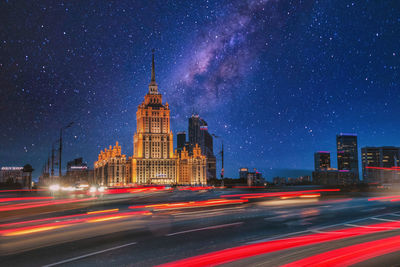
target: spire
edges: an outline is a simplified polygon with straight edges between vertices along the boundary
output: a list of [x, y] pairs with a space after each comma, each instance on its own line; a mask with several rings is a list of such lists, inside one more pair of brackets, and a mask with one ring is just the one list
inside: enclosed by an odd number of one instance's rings
[[153, 48], [152, 51], [152, 68], [151, 77], [151, 81], [149, 85], [149, 93], [152, 94], [159, 94], [158, 91], [158, 86], [155, 80], [155, 71], [154, 54], [155, 50]]
[[151, 78], [151, 82], [155, 82], [155, 68], [154, 59], [154, 55], [155, 49], [152, 49], [152, 67]]

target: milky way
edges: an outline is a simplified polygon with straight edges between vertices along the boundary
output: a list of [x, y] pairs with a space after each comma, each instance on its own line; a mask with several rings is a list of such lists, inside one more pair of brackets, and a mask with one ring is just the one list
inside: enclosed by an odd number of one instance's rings
[[[228, 6], [217, 20], [204, 28], [186, 50], [188, 56], [180, 62], [180, 66], [173, 74], [173, 82], [180, 93], [177, 99], [174, 99], [177, 103], [182, 100], [182, 95], [187, 103], [190, 103], [183, 112], [187, 112], [190, 108], [202, 113], [210, 109], [215, 109], [229, 101], [230, 97], [239, 90], [247, 90], [239, 86], [241, 82], [257, 68], [257, 60], [260, 54], [267, 52], [270, 42], [277, 42], [280, 29], [285, 25], [287, 18], [285, 11], [288, 7], [284, 1], [244, 1], [235, 6]], [[295, 3], [289, 9], [295, 8]]]

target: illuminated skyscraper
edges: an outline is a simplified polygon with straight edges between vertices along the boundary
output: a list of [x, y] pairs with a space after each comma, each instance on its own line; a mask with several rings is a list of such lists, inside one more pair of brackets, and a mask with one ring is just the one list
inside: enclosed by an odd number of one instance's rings
[[177, 153], [173, 151], [173, 136], [170, 126], [170, 111], [168, 103], [162, 104], [162, 96], [158, 90], [158, 86], [155, 79], [154, 52], [152, 58], [152, 65], [151, 80], [148, 93], [145, 95], [144, 100], [138, 107], [136, 114], [137, 124], [137, 130], [134, 134], [133, 141], [133, 156], [127, 159], [125, 155], [121, 155], [121, 149], [117, 143], [115, 147], [100, 153], [98, 161], [95, 162], [95, 177], [98, 184], [107, 186], [137, 184], [137, 185], [150, 184], [170, 185], [175, 184], [180, 184], [203, 185], [207, 183], [206, 166], [207, 160], [201, 149], [198, 145], [194, 146], [190, 154], [189, 154], [185, 144], [186, 138], [184, 133], [178, 135], [178, 147], [182, 148], [181, 153]]
[[190, 147], [194, 147], [197, 143], [201, 149], [202, 153], [207, 157], [207, 179], [216, 179], [216, 158], [213, 152], [213, 138], [208, 131], [208, 127], [207, 122], [198, 115], [192, 115], [189, 119], [189, 124], [188, 128], [189, 132], [189, 143]]
[[331, 167], [330, 156], [330, 152], [326, 151], [319, 151], [314, 154], [315, 170], [316, 171], [326, 170], [330, 168]]
[[348, 170], [356, 174], [356, 178], [358, 179], [359, 175], [358, 159], [358, 155], [357, 134], [347, 134], [341, 133], [336, 136], [337, 152], [338, 170]]
[[154, 52], [152, 58], [152, 64], [151, 81], [149, 85], [149, 90], [145, 97], [143, 102], [139, 105], [136, 113], [137, 121], [137, 130], [134, 136], [134, 151], [132, 159], [132, 182], [139, 184], [174, 184], [177, 180], [177, 158], [173, 150], [173, 135], [170, 129], [170, 111], [168, 103], [162, 104], [162, 96], [158, 90], [158, 86], [155, 79]]

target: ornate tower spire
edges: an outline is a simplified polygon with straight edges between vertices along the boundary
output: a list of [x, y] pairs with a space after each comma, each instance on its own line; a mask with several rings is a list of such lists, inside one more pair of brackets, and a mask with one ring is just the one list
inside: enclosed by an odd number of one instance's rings
[[158, 86], [155, 80], [155, 71], [154, 54], [155, 50], [153, 48], [152, 51], [152, 66], [151, 77], [151, 81], [149, 85], [149, 93], [152, 94], [159, 94], [158, 91]]
[[154, 54], [155, 50], [153, 48], [152, 50], [152, 67], [151, 78], [151, 82], [155, 82], [155, 69], [154, 58]]

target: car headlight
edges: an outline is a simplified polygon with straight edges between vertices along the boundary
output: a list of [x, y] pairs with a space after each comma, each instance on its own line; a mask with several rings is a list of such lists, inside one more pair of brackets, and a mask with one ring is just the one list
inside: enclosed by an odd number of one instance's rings
[[56, 184], [52, 184], [54, 185], [50, 185], [49, 188], [51, 191], [59, 191], [60, 189], [60, 185]]
[[90, 187], [89, 192], [93, 193], [97, 191], [97, 188], [95, 186], [91, 186], [93, 187]]

